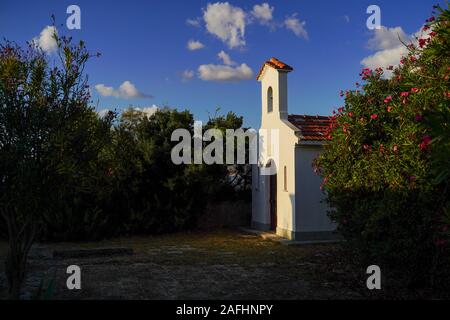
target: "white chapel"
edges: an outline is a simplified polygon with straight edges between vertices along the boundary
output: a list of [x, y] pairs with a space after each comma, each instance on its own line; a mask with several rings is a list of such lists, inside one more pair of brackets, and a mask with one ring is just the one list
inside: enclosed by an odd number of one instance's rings
[[336, 238], [335, 225], [327, 216], [328, 207], [324, 201], [324, 195], [320, 187], [322, 180], [314, 171], [312, 165], [313, 160], [320, 154], [326, 141], [326, 132], [331, 120], [329, 116], [295, 115], [288, 113], [288, 74], [293, 68], [273, 57], [264, 63], [258, 74], [257, 79], [261, 84], [262, 109], [260, 139], [265, 140], [266, 150], [260, 150], [260, 159], [252, 172], [252, 227], [261, 230], [273, 230], [278, 235], [293, 240], [308, 241], [327, 240]]

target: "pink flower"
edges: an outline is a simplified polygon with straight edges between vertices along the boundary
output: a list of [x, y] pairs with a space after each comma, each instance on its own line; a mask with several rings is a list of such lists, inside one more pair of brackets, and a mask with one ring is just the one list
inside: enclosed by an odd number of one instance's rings
[[384, 103], [388, 103], [392, 101], [392, 96], [387, 96], [384, 101]]
[[393, 147], [393, 152], [396, 153], [398, 152], [398, 146], [395, 144]]
[[378, 115], [377, 114], [373, 114], [369, 117], [373, 120], [374, 120], [378, 118]]
[[341, 107], [339, 109], [338, 107], [338, 112], [341, 113], [342, 113], [344, 109], [345, 108]]
[[349, 117], [353, 117], [353, 113], [351, 112], [349, 112], [348, 115]]
[[446, 244], [446, 241], [443, 239], [437, 239], [436, 242], [436, 246], [442, 246]]
[[420, 114], [416, 114], [415, 117], [415, 121], [419, 122], [423, 120], [423, 116]]
[[362, 70], [362, 74], [366, 75], [370, 75], [372, 71], [371, 70], [370, 68], [365, 68]]
[[426, 40], [421, 38], [420, 40], [419, 38], [419, 45], [422, 49], [425, 45], [426, 43]]
[[425, 135], [422, 140], [424, 142], [428, 143], [432, 140], [431, 136], [427, 135]]
[[427, 25], [426, 24], [423, 28], [423, 31], [426, 31], [431, 28]]
[[387, 112], [391, 112], [393, 108], [392, 106], [388, 106], [387, 108]]
[[419, 89], [414, 87], [414, 88], [411, 89], [411, 92], [416, 93], [420, 90]]
[[360, 74], [360, 76], [361, 76], [363, 80], [367, 79], [368, 77], [372, 75], [372, 70], [368, 68], [364, 68]]
[[429, 135], [425, 135], [422, 139], [422, 141], [419, 146], [422, 151], [426, 150], [428, 147], [428, 146], [432, 139]]
[[408, 97], [409, 96], [409, 92], [401, 92], [401, 97]]

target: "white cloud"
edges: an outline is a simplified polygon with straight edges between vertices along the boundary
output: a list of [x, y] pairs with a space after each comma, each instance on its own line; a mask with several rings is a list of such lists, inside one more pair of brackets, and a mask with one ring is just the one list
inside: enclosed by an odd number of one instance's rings
[[241, 65], [237, 65], [226, 52], [222, 50], [218, 54], [219, 59], [221, 59], [223, 64], [204, 64], [199, 66], [198, 71], [198, 77], [205, 81], [228, 82], [234, 82], [251, 79], [253, 76], [253, 72], [251, 68], [247, 64], [243, 63]]
[[199, 78], [205, 81], [228, 82], [234, 82], [238, 81], [251, 79], [253, 76], [253, 71], [244, 63], [239, 66], [234, 67], [227, 65], [216, 65], [212, 64], [200, 65], [198, 69], [199, 74]]
[[152, 106], [148, 107], [142, 107], [144, 108], [136, 107], [132, 108], [133, 110], [138, 111], [143, 113], [148, 117], [149, 117], [156, 113], [156, 112], [161, 109], [156, 105], [154, 103]]
[[390, 66], [394, 66], [399, 64], [400, 60], [403, 55], [407, 54], [408, 50], [405, 46], [401, 45], [396, 47], [379, 51], [365, 58], [360, 63], [367, 68], [374, 69], [379, 67], [386, 68]]
[[229, 66], [237, 64], [233, 61], [232, 61], [231, 57], [226, 53], [222, 50], [223, 51], [219, 52], [218, 57], [222, 60], [225, 65], [229, 65]]
[[284, 24], [286, 28], [294, 32], [295, 35], [299, 37], [303, 37], [304, 39], [308, 39], [308, 34], [305, 28], [306, 23], [305, 21], [301, 21], [297, 18], [297, 14], [295, 14], [285, 19]]
[[389, 28], [383, 26], [379, 29], [375, 29], [372, 38], [368, 42], [368, 47], [375, 50], [386, 49], [391, 49], [396, 47], [401, 44], [400, 40], [404, 42], [408, 41], [409, 37], [402, 29], [401, 27]]
[[152, 98], [152, 96], [141, 92], [129, 81], [124, 81], [117, 90], [112, 87], [106, 86], [103, 84], [99, 84], [95, 85], [95, 88], [100, 95], [108, 97], [109, 96], [126, 99], [139, 98]]
[[198, 50], [204, 48], [204, 44], [203, 44], [199, 41], [189, 40], [188, 45], [187, 43], [187, 48], [192, 51], [194, 50]]
[[[158, 111], [163, 111], [172, 109], [169, 107], [161, 107], [154, 104], [152, 106], [144, 107], [135, 107], [131, 106], [126, 108], [124, 108], [122, 112], [130, 111], [131, 110], [143, 113], [145, 116], [149, 117], [156, 113]], [[97, 113], [101, 119], [102, 118], [109, 114], [108, 113], [112, 111], [112, 110], [106, 108], [98, 111], [97, 112]]]
[[107, 109], [101, 109], [103, 110], [99, 110], [97, 113], [101, 119], [102, 118], [104, 117], [112, 110]]
[[[383, 26], [381, 29], [375, 29], [372, 37], [368, 42], [368, 48], [377, 51], [361, 60], [362, 65], [367, 68], [374, 69], [379, 67], [384, 68], [391, 66], [397, 66], [400, 62], [401, 57], [407, 55], [408, 51], [407, 47], [404, 45], [411, 43], [417, 44], [416, 37], [420, 37], [427, 36], [431, 29], [424, 34], [422, 34], [422, 28], [417, 32], [412, 35], [409, 35], [404, 32], [401, 27], [389, 28]], [[390, 76], [392, 72], [385, 71], [386, 76]]]
[[254, 5], [254, 6], [251, 12], [251, 15], [255, 18], [262, 24], [267, 25], [273, 18], [272, 14], [274, 9], [274, 7], [270, 7], [268, 3], [263, 3], [260, 5]]
[[350, 17], [348, 15], [344, 15], [343, 17], [346, 22], [346, 23], [350, 23]]
[[197, 18], [199, 17], [192, 19], [188, 19], [186, 20], [186, 24], [187, 24], [194, 27], [200, 27], [200, 24], [201, 18]]
[[194, 76], [194, 71], [192, 70], [186, 70], [181, 73], [181, 78], [186, 81], [187, 80], [192, 79]]
[[[159, 111], [169, 110], [169, 108], [167, 107], [162, 108], [154, 104], [152, 106], [146, 107], [138, 107], [130, 106], [122, 110], [122, 115], [126, 112], [130, 112], [134, 115], [133, 118], [136, 116], [140, 119], [142, 119], [145, 117], [150, 117]], [[125, 121], [126, 124], [129, 121], [123, 118], [122, 117], [121, 121]]]
[[245, 39], [246, 13], [241, 8], [232, 6], [227, 2], [219, 2], [212, 4], [208, 4], [203, 16], [206, 26], [207, 31], [220, 39], [227, 44], [229, 48], [233, 48], [243, 46], [245, 45]]
[[54, 37], [55, 33], [56, 35], [58, 34], [57, 29], [53, 26], [46, 26], [41, 32], [39, 36], [32, 39], [33, 44], [38, 47], [42, 50], [47, 53], [51, 53], [57, 49], [57, 43]]

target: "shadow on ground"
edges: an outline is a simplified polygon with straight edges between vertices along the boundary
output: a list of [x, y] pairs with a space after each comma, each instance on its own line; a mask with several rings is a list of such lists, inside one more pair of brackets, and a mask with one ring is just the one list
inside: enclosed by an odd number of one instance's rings
[[[75, 243], [39, 244], [34, 247], [29, 259], [29, 270], [23, 296], [30, 299], [39, 287], [42, 279], [57, 279], [53, 299], [337, 299], [357, 299], [364, 298], [368, 291], [361, 276], [365, 277], [365, 270], [352, 270], [339, 260], [341, 253], [339, 245], [333, 244], [298, 246], [285, 246], [276, 242], [265, 240], [258, 236], [235, 230], [219, 230], [211, 232], [182, 233], [160, 236], [122, 238], [93, 243]], [[53, 258], [53, 251], [96, 247], [101, 248], [119, 247], [132, 249], [134, 253], [130, 255], [91, 256], [74, 258], [64, 257]], [[68, 290], [66, 286], [66, 268], [73, 264], [80, 266], [82, 271], [82, 290]], [[6, 286], [2, 260], [1, 264], [0, 288], [1, 296], [6, 297]], [[0, 250], [3, 261], [5, 250]]]

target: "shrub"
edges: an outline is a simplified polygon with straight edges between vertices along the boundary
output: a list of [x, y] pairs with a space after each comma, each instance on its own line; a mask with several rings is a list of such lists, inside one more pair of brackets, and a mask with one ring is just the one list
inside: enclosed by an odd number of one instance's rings
[[103, 165], [103, 161], [97, 161], [103, 142], [104, 133], [109, 131], [108, 125], [99, 120], [95, 112], [88, 106], [89, 92], [83, 70], [86, 62], [90, 56], [82, 41], [75, 45], [66, 37], [58, 37], [54, 34], [58, 49], [58, 59], [50, 64], [43, 52], [31, 44], [25, 50], [8, 41], [0, 45], [0, 214], [3, 225], [0, 229], [6, 231], [9, 246], [5, 264], [10, 296], [15, 299], [19, 296], [21, 284], [24, 278], [28, 252], [44, 226], [49, 227], [57, 222], [53, 217], [62, 218], [59, 223], [63, 231], [74, 222], [84, 221], [80, 226], [95, 225], [100, 215], [95, 206], [86, 211], [88, 199], [92, 199], [91, 192], [97, 185], [96, 174]]
[[449, 193], [450, 117], [449, 103], [450, 45], [450, 11], [436, 7], [440, 12], [439, 16], [428, 19], [420, 37], [407, 45], [408, 54], [403, 57], [399, 66], [373, 70], [363, 69], [361, 75], [364, 83], [360, 89], [340, 93], [345, 96], [345, 105], [336, 111], [329, 132], [329, 143], [324, 153], [314, 163], [324, 179], [323, 185], [331, 209], [330, 216], [338, 225], [339, 230], [365, 263], [382, 265], [413, 286], [421, 286], [435, 282], [437, 277], [446, 273], [445, 265], [449, 257], [448, 229], [450, 220], [448, 206]]

